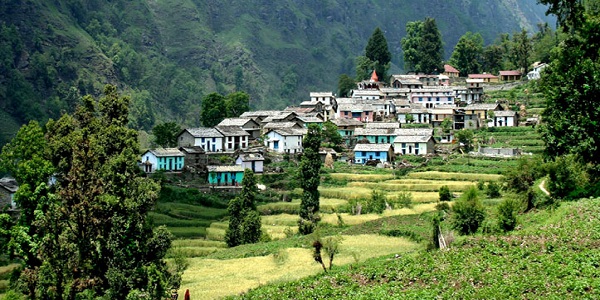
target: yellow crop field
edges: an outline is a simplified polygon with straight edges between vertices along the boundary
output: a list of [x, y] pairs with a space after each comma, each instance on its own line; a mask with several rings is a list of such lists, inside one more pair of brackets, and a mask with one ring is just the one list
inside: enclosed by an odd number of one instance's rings
[[448, 184], [431, 182], [433, 183], [408, 184], [381, 182], [374, 183], [372, 182], [350, 182], [347, 186], [352, 188], [357, 187], [367, 188], [376, 190], [391, 191], [415, 191], [419, 192], [434, 191], [439, 191], [440, 187], [446, 185], [453, 191], [465, 191], [476, 184], [475, 182], [467, 181], [455, 181]]
[[329, 175], [334, 179], [340, 180], [357, 181], [361, 181], [374, 182], [387, 180], [395, 178], [394, 177], [394, 175], [390, 174], [363, 174], [341, 173], [333, 173]]
[[[283, 250], [286, 255], [279, 255], [284, 259], [278, 259], [273, 255], [237, 259], [223, 260], [196, 258], [189, 259], [190, 265], [184, 274], [179, 294], [183, 295], [186, 289], [190, 289], [190, 294], [193, 299], [214, 299], [237, 294], [268, 283], [294, 280], [322, 272], [320, 265], [313, 261], [311, 249], [291, 248]], [[334, 260], [334, 265], [353, 263], [356, 259], [363, 261], [368, 258], [389, 254], [410, 252], [419, 249], [419, 245], [406, 239], [374, 235], [359, 235], [355, 236], [344, 236], [340, 248], [340, 252]]]
[[222, 248], [226, 248], [227, 246], [224, 242], [207, 240], [203, 239], [177, 239], [179, 240], [174, 240], [172, 244], [173, 247], [209, 247]]
[[481, 180], [486, 181], [492, 181], [499, 180], [503, 175], [491, 174], [482, 174], [460, 173], [445, 172], [431, 171], [426, 172], [414, 172], [407, 175], [409, 178], [416, 179], [444, 180], [456, 180], [477, 181]]

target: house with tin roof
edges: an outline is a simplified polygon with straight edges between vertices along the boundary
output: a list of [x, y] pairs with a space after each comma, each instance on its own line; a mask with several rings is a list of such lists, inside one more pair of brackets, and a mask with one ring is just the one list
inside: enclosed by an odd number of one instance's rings
[[212, 128], [201, 127], [199, 128], [191, 128], [185, 129], [177, 136], [178, 147], [183, 147], [198, 146], [203, 148], [207, 152], [216, 152], [223, 151], [223, 134], [216, 129]]
[[240, 127], [236, 126], [216, 126], [215, 129], [220, 132], [223, 136], [223, 151], [234, 151], [240, 149], [247, 149], [249, 145], [249, 136], [251, 135]]
[[255, 121], [251, 118], [226, 118], [216, 126], [236, 126], [241, 128], [250, 134], [249, 139], [255, 139], [260, 137], [260, 124]]
[[431, 134], [425, 135], [411, 135], [403, 134], [396, 137], [394, 141], [394, 150], [396, 154], [407, 155], [420, 155], [433, 154], [436, 141]]
[[370, 160], [379, 160], [382, 162], [391, 162], [393, 159], [393, 154], [394, 152], [392, 144], [388, 143], [384, 144], [368, 144], [360, 143], [356, 144], [353, 150], [354, 156], [354, 162], [358, 164], [363, 164]]
[[264, 141], [265, 145], [269, 150], [281, 153], [288, 153], [292, 154], [301, 153], [303, 148], [302, 145], [302, 140], [307, 131], [306, 129], [284, 128], [277, 128], [273, 129], [270, 129], [266, 132]]
[[245, 169], [251, 169], [255, 173], [263, 173], [264, 169], [264, 157], [261, 153], [255, 152], [250, 152], [246, 153], [240, 153], [237, 157], [235, 161], [236, 165], [242, 166]]
[[183, 170], [184, 164], [185, 154], [181, 152], [178, 148], [158, 148], [146, 151], [142, 156], [140, 166], [143, 171], [147, 173], [153, 173], [157, 171], [163, 170], [169, 172], [178, 172]]

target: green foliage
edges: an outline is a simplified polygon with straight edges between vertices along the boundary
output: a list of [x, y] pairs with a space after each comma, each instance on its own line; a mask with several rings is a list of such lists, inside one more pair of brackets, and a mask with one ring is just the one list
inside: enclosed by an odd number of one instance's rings
[[339, 76], [338, 83], [338, 96], [341, 97], [350, 97], [350, 91], [356, 88], [356, 84], [353, 78], [345, 74], [343, 74]]
[[445, 186], [440, 187], [439, 192], [439, 201], [443, 202], [444, 201], [451, 201], [453, 197], [451, 192], [450, 191], [448, 186], [444, 185]]
[[517, 222], [517, 214], [519, 213], [520, 207], [519, 202], [513, 199], [507, 198], [500, 203], [497, 208], [498, 220], [498, 226], [501, 230], [505, 232], [511, 231], [516, 228]]
[[387, 77], [386, 73], [390, 63], [391, 59], [391, 54], [388, 48], [387, 41], [383, 33], [379, 27], [377, 27], [369, 39], [365, 49], [365, 56], [371, 61], [375, 63], [375, 67], [376, 73], [380, 81], [386, 81]]
[[312, 222], [314, 226], [300, 226], [302, 234], [307, 234], [313, 232], [309, 229], [316, 225], [317, 218], [311, 216], [317, 215], [319, 211], [319, 194], [318, 187], [320, 183], [320, 177], [321, 161], [318, 153], [322, 137], [322, 132], [320, 126], [311, 123], [308, 127], [308, 132], [303, 141], [303, 152], [299, 167], [300, 171], [299, 175], [300, 185], [303, 190], [302, 199], [300, 210], [300, 225], [305, 224], [307, 222]]
[[440, 236], [441, 232], [440, 228], [440, 224], [442, 220], [441, 212], [437, 212], [439, 213], [434, 214], [431, 224], [432, 225], [431, 246], [434, 249], [440, 249]]
[[511, 54], [512, 62], [517, 68], [523, 70], [525, 75], [529, 70], [530, 62], [531, 58], [532, 46], [532, 42], [526, 29], [522, 29], [520, 33], [513, 34], [513, 46]]
[[249, 105], [250, 97], [248, 93], [238, 91], [233, 93], [228, 94], [225, 98], [226, 112], [226, 116], [231, 118], [238, 117], [245, 112], [250, 111]]
[[402, 48], [404, 55], [404, 61], [407, 69], [419, 73], [432, 74], [441, 72], [443, 69], [442, 61], [443, 55], [443, 46], [441, 35], [433, 18], [427, 18], [423, 21], [408, 22], [406, 25], [406, 36], [401, 40]]
[[381, 191], [376, 190], [372, 190], [371, 194], [371, 198], [367, 201], [365, 209], [366, 211], [367, 212], [380, 214], [384, 212], [386, 208], [386, 199], [385, 194]]
[[494, 181], [489, 181], [486, 188], [486, 195], [490, 198], [498, 198], [501, 196], [500, 192], [500, 188], [498, 184]]
[[401, 208], [412, 208], [413, 206], [413, 198], [411, 193], [409, 192], [400, 192], [396, 198], [396, 202], [394, 204], [399, 206]]
[[181, 127], [177, 123], [173, 122], [167, 122], [160, 124], [156, 125], [152, 130], [152, 132], [155, 137], [155, 142], [158, 146], [166, 148], [173, 147], [177, 147], [177, 137], [181, 130]]
[[[360, 81], [364, 80], [369, 79], [372, 74], [372, 72], [376, 67], [376, 63], [365, 56], [358, 56], [355, 60], [355, 65], [356, 65], [355, 69], [356, 75], [356, 81]], [[354, 85], [354, 88], [356, 88], [356, 85]]]
[[486, 215], [485, 210], [481, 202], [477, 189], [473, 187], [463, 194], [452, 207], [452, 228], [456, 230], [462, 235], [466, 235], [475, 233], [484, 220]]
[[462, 130], [455, 131], [455, 137], [459, 143], [461, 143], [465, 151], [470, 152], [473, 148], [473, 140], [474, 134], [472, 130], [466, 129], [460, 129]]
[[587, 172], [588, 167], [577, 161], [576, 157], [572, 155], [563, 156], [557, 157], [555, 161], [547, 164], [546, 167], [549, 179], [546, 185], [552, 197], [560, 199], [567, 199], [574, 198], [571, 196], [583, 196], [583, 191], [589, 183], [589, 176]]
[[[30, 297], [67, 298], [91, 297], [123, 298], [142, 289], [152, 298], [163, 298], [168, 292], [170, 275], [163, 258], [171, 243], [172, 235], [163, 227], [152, 229], [147, 217], [157, 198], [160, 186], [151, 180], [138, 177], [139, 169], [136, 162], [138, 153], [137, 134], [134, 130], [127, 128], [130, 98], [119, 96], [114, 86], [106, 85], [103, 97], [97, 102], [90, 96], [83, 97], [73, 116], [66, 114], [56, 121], [46, 123], [46, 136], [42, 134], [38, 125], [33, 123], [23, 128], [22, 134], [3, 149], [3, 159], [11, 157], [9, 167], [21, 183], [16, 199], [22, 209], [22, 216], [11, 237], [14, 255], [23, 258], [23, 268], [15, 282], [14, 288], [24, 292]], [[28, 145], [29, 150], [14, 152], [21, 145]], [[54, 176], [53, 185], [48, 185], [50, 175]]]
[[[567, 154], [573, 154], [585, 161], [596, 165], [600, 164], [600, 153], [597, 149], [600, 142], [600, 133], [597, 122], [600, 116], [600, 108], [596, 102], [596, 96], [600, 91], [596, 78], [600, 77], [600, 64], [599, 60], [600, 44], [596, 42], [600, 29], [600, 21], [596, 15], [584, 13], [580, 15], [572, 15], [570, 9], [581, 10], [581, 3], [569, 3], [575, 7], [566, 8], [566, 3], [559, 4], [555, 1], [543, 1], [553, 3], [551, 7], [560, 12], [559, 19], [564, 17], [564, 25], [571, 29], [570, 34], [563, 43], [559, 46], [553, 62], [545, 69], [540, 83], [540, 87], [546, 97], [546, 108], [542, 115], [545, 122], [541, 129], [543, 139], [546, 145], [545, 155], [549, 157], [555, 157]], [[580, 116], [575, 118], [564, 118], [572, 115]]]
[[460, 72], [460, 76], [466, 77], [469, 74], [477, 74], [481, 72], [481, 63], [483, 51], [483, 39], [480, 33], [476, 33], [468, 32], [461, 37], [455, 47], [451, 57], [449, 63], [457, 68]]
[[214, 127], [224, 119], [226, 118], [227, 114], [227, 110], [226, 106], [225, 97], [220, 94], [216, 93], [212, 93], [205, 96], [202, 100], [201, 117], [202, 125], [206, 127]]
[[343, 139], [338, 130], [337, 125], [330, 121], [326, 121], [328, 122], [323, 123], [322, 136], [323, 140], [321, 141], [323, 146], [332, 148], [336, 151], [343, 152], [341, 146], [343, 142]]
[[520, 158], [516, 168], [509, 169], [505, 176], [503, 180], [507, 188], [507, 189], [522, 193], [523, 192], [527, 192], [537, 179], [541, 177], [543, 173], [542, 167], [542, 162], [540, 158], [534, 158]]
[[242, 181], [242, 190], [239, 196], [230, 201], [228, 208], [229, 215], [230, 215], [228, 227], [225, 234], [225, 241], [229, 247], [233, 247], [244, 244], [255, 243], [259, 241], [261, 237], [261, 221], [260, 216], [257, 211], [256, 202], [255, 198], [258, 191], [253, 171], [247, 168], [244, 172], [244, 177]]

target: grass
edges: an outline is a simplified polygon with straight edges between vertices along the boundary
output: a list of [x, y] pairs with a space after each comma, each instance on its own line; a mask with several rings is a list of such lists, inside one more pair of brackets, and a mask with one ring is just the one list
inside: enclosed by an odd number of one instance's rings
[[458, 181], [451, 182], [445, 181], [447, 182], [416, 183], [412, 183], [408, 184], [393, 182], [376, 183], [364, 182], [353, 182], [348, 184], [349, 187], [364, 187], [369, 188], [373, 190], [386, 191], [403, 191], [426, 192], [432, 192], [439, 191], [440, 187], [446, 185], [453, 191], [464, 191], [468, 189], [472, 186], [476, 184], [476, 182], [462, 181], [458, 182]]
[[[186, 289], [190, 289], [192, 297], [200, 299], [214, 299], [240, 293], [265, 284], [295, 280], [322, 272], [321, 266], [314, 262], [311, 249], [305, 248], [288, 248], [280, 251], [276, 255], [272, 254], [265, 256], [224, 260], [193, 258], [189, 259], [190, 265], [184, 274], [182, 284], [179, 293], [183, 294]], [[374, 235], [362, 235], [348, 236], [344, 235], [340, 250], [334, 261], [334, 270], [336, 266], [353, 263], [382, 255], [410, 252], [419, 249], [419, 245], [406, 239]]]
[[[301, 200], [299, 199], [295, 199], [290, 202], [280, 202], [268, 203], [260, 205], [257, 208], [261, 215], [270, 215], [282, 213], [291, 214], [298, 214], [299, 212]], [[347, 200], [343, 199], [330, 198], [326, 198], [321, 195], [320, 204], [320, 210], [325, 213], [332, 212], [338, 210], [343, 206], [347, 204]]]
[[417, 172], [409, 173], [407, 176], [412, 179], [442, 180], [448, 180], [471, 181], [477, 181], [481, 180], [486, 181], [495, 181], [500, 179], [503, 175], [491, 174], [477, 174], [461, 173], [451, 172], [429, 171], [424, 172]]
[[340, 180], [368, 182], [375, 182], [387, 180], [395, 178], [393, 174], [363, 174], [341, 173], [333, 173], [329, 175], [334, 179]]

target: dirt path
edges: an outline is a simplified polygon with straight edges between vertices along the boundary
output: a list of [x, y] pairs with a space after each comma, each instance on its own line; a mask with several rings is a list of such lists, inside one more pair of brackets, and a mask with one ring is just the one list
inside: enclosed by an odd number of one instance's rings
[[546, 194], [548, 196], [550, 196], [550, 193], [546, 190], [544, 186], [545, 184], [545, 180], [543, 180], [539, 185], [540, 190]]

